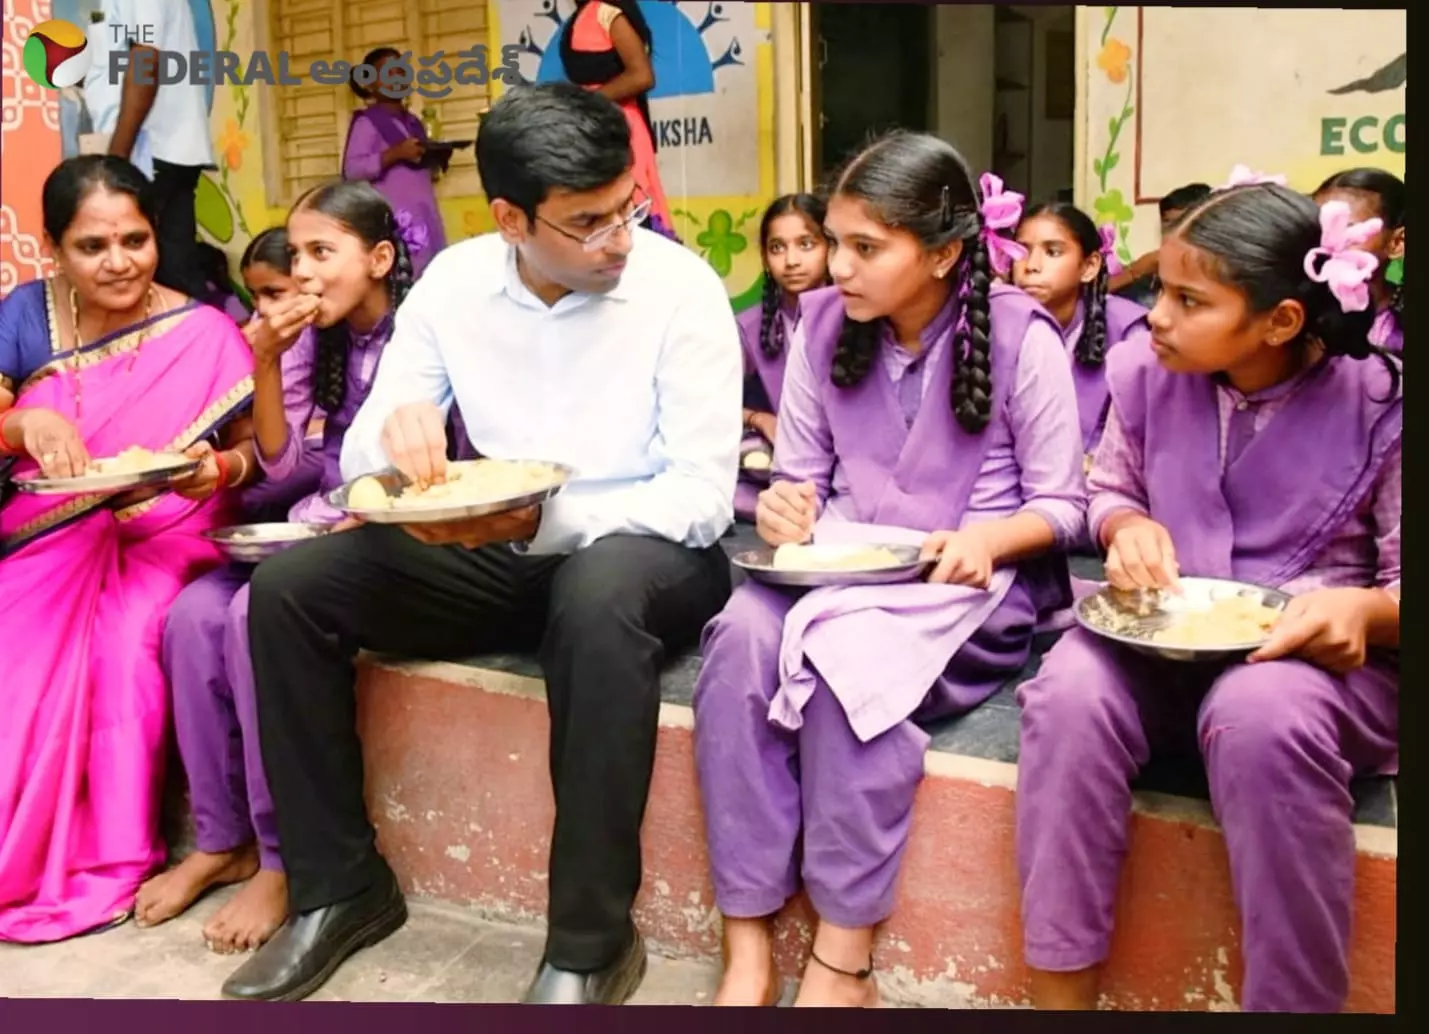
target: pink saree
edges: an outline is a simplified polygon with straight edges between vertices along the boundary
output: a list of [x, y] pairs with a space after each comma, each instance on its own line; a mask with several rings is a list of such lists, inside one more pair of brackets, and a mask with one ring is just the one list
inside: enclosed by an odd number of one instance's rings
[[[116, 511], [102, 497], [14, 495], [0, 510], [0, 698], [5, 705], [0, 727], [0, 941], [36, 943], [60, 940], [128, 917], [140, 882], [165, 861], [159, 821], [167, 747], [168, 699], [159, 659], [160, 634], [166, 609], [182, 587], [222, 561], [200, 532], [224, 523], [233, 500], [221, 496], [196, 504], [171, 493]], [[134, 444], [155, 450], [181, 449], [211, 435], [248, 406], [251, 396], [251, 355], [237, 327], [221, 311], [190, 304], [45, 363], [20, 385], [15, 408], [44, 407], [76, 420], [75, 377], [82, 379], [82, 417], [76, 422], [92, 456], [110, 456]], [[46, 307], [51, 342], [57, 340], [52, 301]], [[14, 473], [34, 469], [33, 460], [21, 459]]]

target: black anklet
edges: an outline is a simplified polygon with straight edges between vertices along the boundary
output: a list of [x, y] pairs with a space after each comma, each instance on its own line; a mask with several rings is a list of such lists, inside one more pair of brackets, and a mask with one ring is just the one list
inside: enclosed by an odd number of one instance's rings
[[831, 972], [861, 981], [869, 980], [874, 971], [873, 958], [871, 953], [868, 968], [856, 972], [845, 970], [831, 965], [822, 959], [811, 949], [810, 956], [812, 960]]

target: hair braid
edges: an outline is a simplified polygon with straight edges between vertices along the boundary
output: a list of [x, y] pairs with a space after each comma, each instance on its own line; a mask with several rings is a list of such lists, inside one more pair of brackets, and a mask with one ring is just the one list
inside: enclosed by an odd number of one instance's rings
[[1106, 304], [1108, 289], [1108, 274], [1105, 261], [1103, 261], [1094, 280], [1083, 287], [1084, 311], [1083, 327], [1075, 351], [1075, 357], [1080, 364], [1089, 367], [1101, 367], [1105, 360], [1107, 341]]
[[965, 297], [962, 314], [955, 337], [954, 368], [951, 389], [951, 403], [955, 417], [962, 428], [969, 433], [980, 433], [990, 423], [992, 412], [991, 340], [989, 293], [991, 282], [989, 258], [985, 242], [978, 236], [969, 244], [963, 272]]
[[785, 345], [784, 321], [779, 318], [779, 314], [782, 292], [774, 278], [766, 272], [764, 280], [759, 341], [760, 350], [769, 358], [777, 358], [781, 353]]

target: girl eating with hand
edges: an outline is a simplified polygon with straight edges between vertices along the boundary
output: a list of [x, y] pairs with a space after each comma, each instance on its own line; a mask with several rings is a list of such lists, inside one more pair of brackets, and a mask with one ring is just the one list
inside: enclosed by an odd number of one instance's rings
[[889, 915], [929, 736], [916, 723], [972, 710], [1027, 661], [1038, 616], [1070, 602], [1065, 559], [1050, 555], [1081, 539], [1085, 507], [1075, 395], [1059, 329], [1042, 308], [1020, 290], [991, 283], [1019, 251], [991, 225], [1015, 225], [1021, 199], [988, 174], [978, 183], [954, 148], [933, 136], [894, 132], [857, 154], [836, 181], [825, 219], [833, 285], [801, 297], [802, 320], [792, 335], [776, 436], [774, 482], [758, 499], [757, 528], [767, 544], [901, 543], [919, 546], [934, 565], [926, 583], [825, 587], [803, 593], [748, 581], [704, 631], [703, 668], [694, 695], [696, 754], [717, 903], [723, 916], [725, 969], [716, 1004], [771, 1005], [779, 996], [770, 922], [802, 885], [820, 919], [796, 1005], [869, 1007], [879, 1003], [871, 956], [875, 927]]
[[1293, 597], [1264, 644], [1242, 662], [1192, 664], [1147, 657], [1074, 627], [1062, 637], [1018, 694], [1023, 710], [1016, 805], [1025, 959], [1033, 974], [1033, 1001], [1046, 1009], [1095, 1009], [1101, 964], [1107, 959], [1132, 806], [1131, 782], [1156, 750], [1187, 750], [1204, 758], [1213, 810], [1224, 832], [1241, 928], [1245, 1011], [1336, 1012], [1346, 1001], [1355, 857], [1350, 780], [1358, 774], [1396, 771], [1399, 619], [1402, 406], [1399, 363], [1372, 341], [1374, 257], [1361, 249], [1383, 226], [1357, 221], [1348, 203], [1314, 201], [1273, 182], [1242, 179], [1194, 206], [1168, 234], [1159, 253], [1160, 294], [1144, 336], [1130, 339], [1107, 357], [1111, 408], [1089, 479], [1091, 538], [1106, 550], [1106, 574], [1117, 589], [1175, 589], [1182, 575], [1235, 580], [1279, 589]]
[[[318, 405], [325, 411], [320, 490], [294, 505], [290, 521], [340, 526], [344, 515], [329, 505], [325, 495], [341, 485], [338, 462], [344, 434], [370, 388], [398, 306], [413, 280], [410, 259], [391, 208], [378, 192], [366, 183], [341, 182], [319, 187], [298, 200], [288, 218], [287, 235], [297, 295], [281, 301], [258, 299], [267, 311], [248, 333], [256, 364], [254, 410], [259, 462], [270, 479], [283, 480], [298, 466], [308, 421]], [[173, 869], [150, 880], [141, 891], [135, 919], [154, 926], [186, 910], [209, 886], [249, 881], [205, 926], [205, 940], [216, 953], [255, 950], [287, 917], [287, 887], [279, 855], [270, 794], [263, 773], [247, 635], [247, 584], [253, 568], [229, 565], [192, 584], [176, 601], [164, 628], [164, 665], [171, 684], [179, 749], [188, 776], [198, 850]]]

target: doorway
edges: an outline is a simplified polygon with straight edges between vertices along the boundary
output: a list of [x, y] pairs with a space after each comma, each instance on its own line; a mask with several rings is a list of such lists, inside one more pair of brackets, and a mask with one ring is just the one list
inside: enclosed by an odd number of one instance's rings
[[819, 184], [873, 137], [894, 127], [923, 132], [933, 129], [930, 108], [933, 55], [933, 6], [887, 3], [808, 3], [811, 42], [812, 173]]

